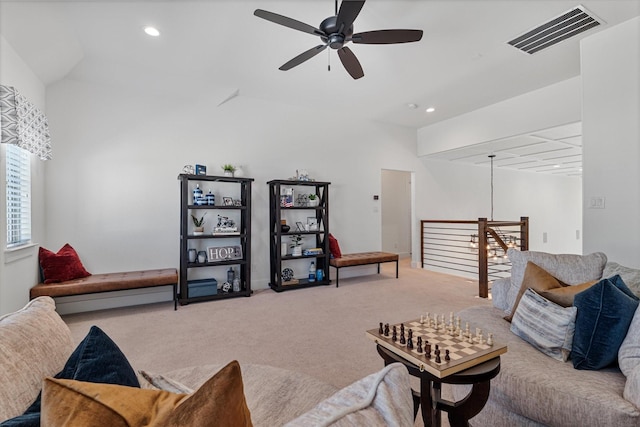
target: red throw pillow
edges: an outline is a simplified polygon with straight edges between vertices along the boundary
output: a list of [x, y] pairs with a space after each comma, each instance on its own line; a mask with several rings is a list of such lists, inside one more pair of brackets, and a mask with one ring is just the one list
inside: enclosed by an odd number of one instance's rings
[[342, 256], [338, 241], [337, 240], [332, 234], [329, 234], [329, 240], [330, 252], [333, 258], [339, 258]]
[[74, 249], [67, 243], [56, 254], [42, 247], [39, 248], [39, 260], [45, 284], [63, 282], [69, 280], [86, 277], [92, 274], [87, 272], [82, 264], [78, 255]]

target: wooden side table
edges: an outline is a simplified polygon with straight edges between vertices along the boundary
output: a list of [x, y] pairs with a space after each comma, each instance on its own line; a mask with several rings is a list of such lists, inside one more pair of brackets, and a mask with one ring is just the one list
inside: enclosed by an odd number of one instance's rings
[[[411, 375], [420, 378], [420, 392], [413, 391], [414, 401], [414, 418], [417, 414], [418, 406], [420, 406], [425, 427], [441, 427], [441, 411], [447, 411], [451, 427], [469, 427], [468, 420], [476, 415], [482, 410], [488, 399], [490, 391], [490, 382], [500, 371], [500, 356], [465, 370], [443, 378], [439, 378], [425, 370], [420, 370], [420, 368], [398, 355], [377, 344], [377, 350], [386, 365], [397, 362], [404, 364]], [[441, 387], [442, 383], [451, 384], [461, 384], [472, 385], [472, 389], [468, 395], [460, 401], [454, 402], [448, 401], [441, 398]]]

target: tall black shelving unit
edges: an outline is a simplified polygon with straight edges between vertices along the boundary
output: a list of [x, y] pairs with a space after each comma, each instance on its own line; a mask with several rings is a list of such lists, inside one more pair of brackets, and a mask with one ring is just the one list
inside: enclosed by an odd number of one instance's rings
[[[329, 261], [330, 257], [329, 240], [329, 182], [286, 180], [273, 180], [268, 182], [270, 203], [269, 233], [270, 253], [270, 287], [277, 292], [330, 284], [329, 275]], [[283, 281], [282, 272], [289, 262], [301, 259], [306, 259], [310, 262], [315, 260], [316, 268], [323, 271], [323, 280], [310, 282], [301, 272], [298, 276], [295, 284], [287, 284]], [[283, 255], [281, 249], [283, 243], [288, 243], [290, 237], [296, 235], [302, 235], [304, 247], [322, 248], [322, 254], [294, 256], [290, 254]], [[302, 214], [306, 213], [316, 218], [318, 229], [311, 231], [301, 231], [296, 228], [295, 218], [297, 213]], [[296, 205], [295, 192], [314, 194], [319, 198], [319, 206]], [[294, 206], [281, 206], [282, 188], [294, 188]], [[288, 224], [291, 228], [286, 232], [282, 232], [281, 223], [283, 219], [288, 220]]]
[[[179, 282], [177, 300], [181, 305], [196, 302], [251, 295], [251, 194], [252, 178], [239, 178], [224, 176], [181, 174], [177, 177], [180, 183], [180, 261]], [[225, 277], [225, 268], [235, 267], [239, 268], [240, 284], [240, 291], [236, 292], [222, 293], [218, 291], [216, 295], [198, 296], [190, 296], [188, 283], [191, 272], [195, 269], [207, 269], [207, 274]], [[201, 214], [205, 212], [210, 213], [235, 215], [239, 217], [237, 233], [226, 235], [213, 234], [211, 230], [207, 231], [200, 235], [193, 234], [191, 223], [191, 213]], [[223, 260], [208, 260], [203, 263], [188, 261], [189, 242], [201, 242], [205, 245], [215, 247], [236, 244], [242, 247], [242, 258]], [[240, 205], [223, 205], [222, 197], [218, 194], [215, 205], [196, 205], [192, 199], [192, 191], [196, 184], [202, 185], [206, 184], [217, 191], [226, 191], [235, 184], [239, 186]]]

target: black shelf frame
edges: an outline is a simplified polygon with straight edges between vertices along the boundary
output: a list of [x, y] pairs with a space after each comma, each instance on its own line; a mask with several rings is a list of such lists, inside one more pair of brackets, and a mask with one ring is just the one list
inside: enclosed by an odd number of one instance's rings
[[[251, 284], [251, 191], [254, 179], [209, 175], [179, 174], [178, 178], [180, 185], [180, 256], [179, 282], [176, 291], [176, 299], [182, 305], [199, 302], [232, 298], [243, 296], [248, 297], [252, 295]], [[239, 292], [219, 293], [215, 295], [194, 297], [189, 297], [188, 278], [190, 269], [225, 266], [231, 266], [238, 264], [239, 268], [241, 289]], [[210, 233], [199, 235], [188, 234], [190, 215], [194, 210], [231, 210], [240, 212], [239, 234], [215, 234]], [[238, 238], [243, 254], [242, 258], [200, 263], [188, 261], [188, 244], [190, 240], [212, 240]], [[211, 205], [198, 205], [190, 203], [191, 193], [189, 187], [189, 182], [207, 182], [240, 184], [240, 196], [241, 206]]]
[[[330, 182], [289, 180], [273, 180], [266, 182], [269, 186], [270, 209], [269, 222], [270, 270], [270, 287], [277, 292], [332, 284], [329, 278], [329, 261], [330, 257], [329, 240], [329, 188]], [[310, 282], [304, 278], [299, 278], [297, 284], [284, 285], [281, 275], [283, 265], [288, 261], [301, 259], [315, 259], [316, 268], [324, 271], [323, 280]], [[323, 254], [298, 256], [288, 255], [282, 255], [281, 250], [283, 238], [294, 235], [315, 236], [316, 247], [322, 248]], [[280, 203], [282, 187], [313, 187], [313, 191], [319, 198], [319, 206], [303, 206], [281, 207]], [[315, 217], [320, 228], [316, 231], [301, 231], [293, 230], [293, 224], [288, 232], [282, 232], [280, 224], [284, 214], [288, 211], [299, 211], [301, 210], [311, 211]]]

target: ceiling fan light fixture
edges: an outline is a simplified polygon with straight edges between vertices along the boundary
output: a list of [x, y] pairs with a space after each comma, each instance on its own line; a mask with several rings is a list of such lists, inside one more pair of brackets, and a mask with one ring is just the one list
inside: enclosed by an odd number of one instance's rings
[[431, 113], [435, 111], [435, 108], [434, 107], [430, 107], [426, 109], [425, 112], [427, 113]]

